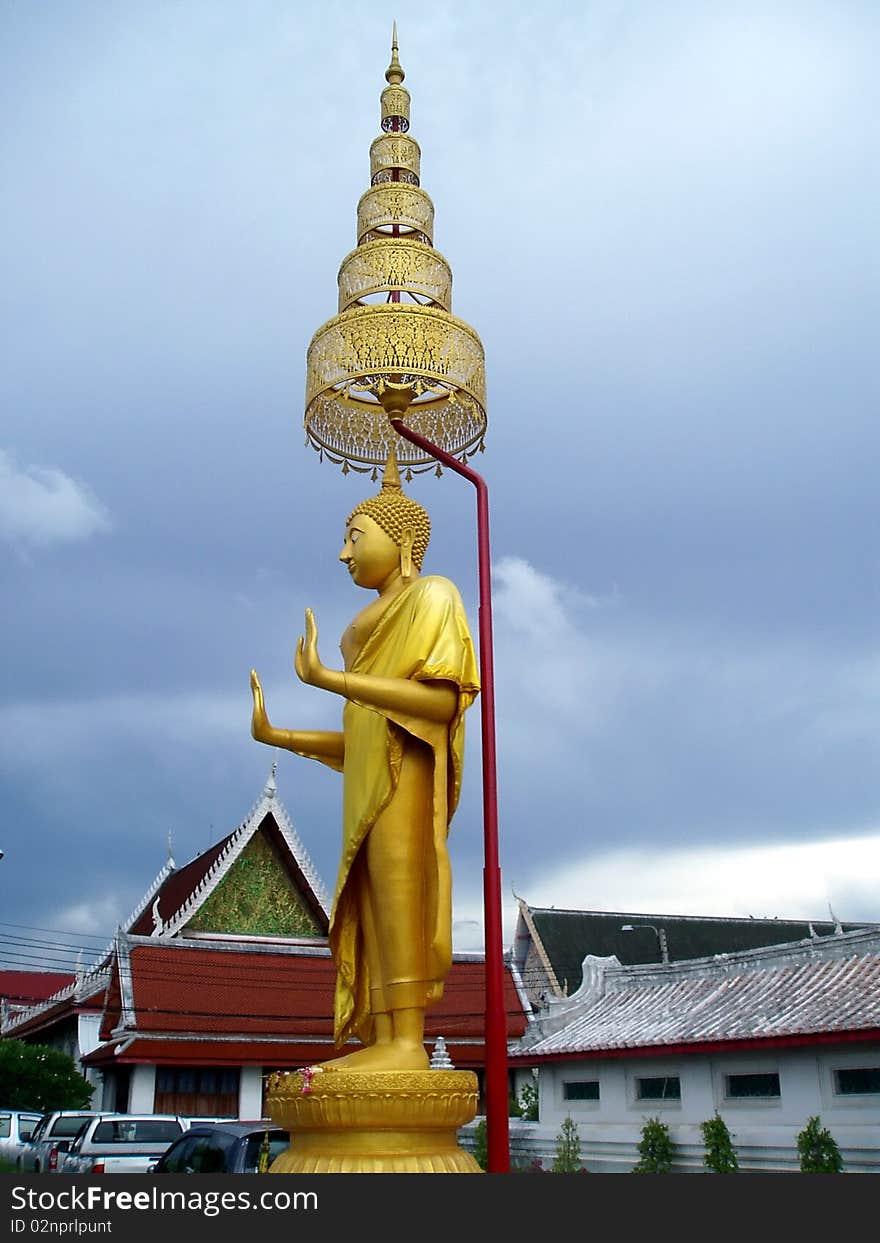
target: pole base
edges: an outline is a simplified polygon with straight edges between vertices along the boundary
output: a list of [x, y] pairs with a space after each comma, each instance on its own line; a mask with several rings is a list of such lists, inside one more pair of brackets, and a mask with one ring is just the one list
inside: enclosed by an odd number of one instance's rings
[[470, 1071], [333, 1071], [327, 1066], [291, 1072], [277, 1072], [270, 1081], [266, 1107], [272, 1120], [290, 1131], [290, 1147], [278, 1156], [268, 1171], [273, 1174], [367, 1173], [483, 1173], [473, 1156], [457, 1144], [457, 1129], [475, 1117], [478, 1098], [477, 1077]]

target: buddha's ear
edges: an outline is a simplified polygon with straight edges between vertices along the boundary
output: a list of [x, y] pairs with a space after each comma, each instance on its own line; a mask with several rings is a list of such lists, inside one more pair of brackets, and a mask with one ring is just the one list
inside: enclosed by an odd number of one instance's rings
[[414, 539], [414, 530], [412, 526], [405, 526], [401, 532], [400, 543], [400, 568], [402, 577], [407, 578], [411, 577], [413, 572], [412, 550]]

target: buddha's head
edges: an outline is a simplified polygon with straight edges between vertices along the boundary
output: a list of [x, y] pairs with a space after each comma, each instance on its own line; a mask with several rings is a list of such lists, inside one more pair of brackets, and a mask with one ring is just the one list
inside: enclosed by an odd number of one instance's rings
[[[403, 493], [396, 460], [392, 449], [385, 468], [380, 492], [358, 504], [346, 521], [346, 541], [341, 557], [360, 586], [378, 586], [378, 582], [368, 581], [362, 575], [369, 574], [370, 580], [378, 574], [384, 561], [398, 563], [405, 578], [409, 577], [413, 568], [419, 572], [430, 537], [430, 519], [424, 508]], [[369, 556], [370, 568], [366, 565]], [[358, 543], [362, 547], [356, 552]]]

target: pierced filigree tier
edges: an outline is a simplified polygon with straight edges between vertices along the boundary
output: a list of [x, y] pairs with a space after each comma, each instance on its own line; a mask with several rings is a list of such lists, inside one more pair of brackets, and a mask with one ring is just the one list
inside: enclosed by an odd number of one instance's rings
[[[351, 470], [369, 474], [376, 480], [392, 446], [401, 469], [406, 468], [406, 478], [431, 470], [441, 473], [436, 461], [396, 433], [381, 406], [376, 403], [336, 397], [319, 396], [307, 407], [305, 421], [307, 443], [346, 473]], [[406, 426], [465, 461], [483, 449], [486, 424], [485, 412], [473, 401], [452, 394], [449, 399], [415, 403], [405, 414]]]
[[408, 304], [381, 304], [354, 307], [324, 324], [313, 337], [308, 350], [305, 424], [308, 441], [340, 463], [382, 465], [393, 443], [400, 463], [412, 467], [433, 461], [409, 442], [404, 446], [375, 397], [384, 385], [411, 385], [415, 396], [406, 416], [408, 425], [451, 453], [466, 459], [482, 445], [486, 425], [484, 352], [481, 341], [470, 325], [437, 307]]
[[415, 186], [419, 186], [419, 179], [415, 175], [404, 170], [390, 169], [385, 169], [377, 173], [372, 179], [372, 184], [377, 185], [391, 182], [396, 183], [404, 183]]
[[452, 271], [446, 259], [433, 248], [434, 208], [431, 198], [419, 187], [420, 147], [408, 133], [410, 97], [399, 60], [395, 34], [381, 102], [382, 131], [370, 147], [371, 185], [357, 203], [357, 247], [343, 259], [338, 272], [338, 315], [318, 328], [307, 350], [305, 425], [307, 442], [346, 471], [373, 471], [385, 463], [392, 446], [407, 474], [440, 468], [435, 459], [395, 432], [389, 420], [396, 411], [417, 434], [464, 461], [483, 448], [487, 425], [483, 344], [472, 327], [452, 315]]
[[267, 1107], [272, 1120], [290, 1131], [290, 1147], [275, 1160], [269, 1173], [481, 1173], [478, 1163], [457, 1143], [457, 1129], [475, 1118], [479, 1086], [473, 1072], [451, 1070], [362, 1072], [330, 1070], [331, 1063], [319, 1072], [276, 1072], [268, 1082]]
[[416, 140], [403, 133], [384, 133], [372, 141], [370, 152], [371, 177], [382, 169], [389, 168], [406, 169], [418, 176], [420, 172], [420, 147]]
[[402, 122], [401, 131], [405, 132], [408, 128], [410, 115], [410, 94], [407, 88], [400, 85], [389, 85], [381, 93], [381, 117], [382, 129], [388, 132], [395, 117]]
[[341, 313], [359, 300], [382, 292], [400, 290], [426, 298], [448, 312], [451, 308], [452, 274], [449, 264], [441, 254], [430, 246], [404, 238], [390, 238], [364, 243], [345, 257], [338, 273], [339, 309]]
[[357, 236], [359, 243], [367, 235], [375, 231], [389, 230], [394, 227], [415, 231], [425, 236], [430, 243], [433, 238], [434, 204], [425, 191], [413, 185], [393, 182], [374, 185], [361, 196], [357, 210]]

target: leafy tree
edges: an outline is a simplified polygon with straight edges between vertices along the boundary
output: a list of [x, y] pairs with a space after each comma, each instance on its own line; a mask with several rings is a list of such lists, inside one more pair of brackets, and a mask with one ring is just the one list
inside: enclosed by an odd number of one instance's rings
[[49, 1046], [29, 1044], [20, 1040], [0, 1039], [0, 1099], [7, 1108], [38, 1110], [44, 1112], [59, 1109], [77, 1109], [87, 1107], [91, 1100], [93, 1088], [77, 1070], [73, 1059], [68, 1055]]
[[670, 1173], [675, 1146], [671, 1138], [668, 1126], [657, 1117], [647, 1118], [642, 1128], [641, 1137], [637, 1150], [641, 1159], [633, 1168], [632, 1172], [639, 1174], [661, 1174]]
[[556, 1150], [551, 1173], [581, 1173], [580, 1154], [581, 1145], [577, 1125], [569, 1115], [565, 1119], [556, 1138]]
[[731, 1132], [717, 1111], [714, 1117], [700, 1124], [705, 1147], [704, 1164], [712, 1172], [722, 1174], [739, 1172], [738, 1160], [732, 1142]]
[[843, 1160], [837, 1143], [827, 1128], [821, 1127], [819, 1116], [811, 1116], [805, 1127], [797, 1136], [797, 1146], [800, 1163], [800, 1171], [804, 1173], [843, 1173]]

